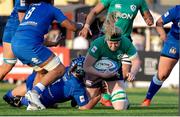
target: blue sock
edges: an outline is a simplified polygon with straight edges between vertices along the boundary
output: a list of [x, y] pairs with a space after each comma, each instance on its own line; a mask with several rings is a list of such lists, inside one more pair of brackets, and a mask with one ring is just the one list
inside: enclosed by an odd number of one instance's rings
[[45, 88], [45, 87], [42, 83], [38, 83], [34, 86], [33, 90], [35, 90], [39, 95], [42, 94]]
[[29, 106], [28, 105], [28, 100], [24, 97], [22, 97], [21, 101], [21, 105]]
[[163, 81], [160, 81], [157, 77], [157, 75], [154, 75], [152, 80], [151, 81], [148, 91], [146, 95], [146, 99], [150, 99], [150, 101], [153, 97], [158, 91], [161, 87], [163, 83]]

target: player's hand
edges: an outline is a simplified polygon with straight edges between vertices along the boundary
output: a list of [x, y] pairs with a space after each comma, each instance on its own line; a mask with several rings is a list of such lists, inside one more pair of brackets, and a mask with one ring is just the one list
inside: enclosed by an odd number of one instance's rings
[[166, 41], [167, 38], [166, 35], [162, 34], [160, 35], [160, 39], [162, 39], [164, 41]]
[[85, 38], [86, 39], [87, 39], [88, 33], [92, 36], [92, 32], [91, 32], [90, 28], [86, 27], [82, 27], [84, 28], [79, 32], [79, 36], [81, 36]]
[[127, 76], [127, 80], [131, 82], [135, 80], [135, 74], [133, 73], [128, 73]]

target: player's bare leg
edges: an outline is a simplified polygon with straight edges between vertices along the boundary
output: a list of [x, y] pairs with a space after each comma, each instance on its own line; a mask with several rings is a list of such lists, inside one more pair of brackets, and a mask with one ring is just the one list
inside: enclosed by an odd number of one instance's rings
[[146, 97], [142, 103], [142, 104], [140, 105], [145, 107], [150, 106], [151, 101], [153, 97], [158, 91], [161, 87], [164, 81], [167, 79], [171, 72], [178, 60], [166, 57], [161, 56], [160, 59], [158, 67], [158, 71], [157, 75], [154, 76], [152, 80], [148, 91]]
[[113, 106], [115, 110], [124, 110], [128, 109], [129, 103], [129, 101], [128, 101], [124, 87], [124, 81], [116, 80], [118, 81], [111, 81], [107, 82], [109, 90], [111, 94], [111, 101]]
[[15, 64], [17, 60], [16, 59], [16, 58], [13, 53], [11, 48], [11, 44], [9, 43], [3, 42], [3, 55], [4, 61], [1, 67], [0, 68], [0, 80], [4, 80], [3, 79], [11, 70]]

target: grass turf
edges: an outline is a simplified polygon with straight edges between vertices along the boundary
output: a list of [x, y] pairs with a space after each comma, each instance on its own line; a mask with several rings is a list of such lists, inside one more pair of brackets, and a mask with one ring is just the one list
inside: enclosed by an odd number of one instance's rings
[[162, 88], [154, 98], [150, 107], [145, 107], [147, 108], [140, 107], [140, 102], [144, 99], [147, 89], [148, 88], [131, 88], [127, 89], [127, 92], [131, 105], [130, 109], [125, 111], [116, 111], [114, 110], [110, 107], [103, 107], [102, 105], [98, 104], [94, 109], [90, 110], [81, 111], [75, 108], [70, 107], [70, 103], [68, 102], [59, 104], [57, 109], [49, 109], [38, 111], [26, 111], [25, 107], [18, 108], [12, 107], [7, 104], [3, 100], [2, 98], [6, 91], [16, 86], [5, 83], [0, 83], [0, 115], [5, 116], [3, 115], [17, 116], [26, 115], [26, 116], [30, 115], [39, 116], [53, 116], [51, 115], [58, 116], [177, 116], [178, 114], [179, 103], [178, 102], [178, 90], [172, 89], [164, 89]]

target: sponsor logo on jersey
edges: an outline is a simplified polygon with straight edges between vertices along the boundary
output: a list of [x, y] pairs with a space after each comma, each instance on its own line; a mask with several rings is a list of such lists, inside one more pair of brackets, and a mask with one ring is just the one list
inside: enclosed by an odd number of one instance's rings
[[167, 11], [164, 15], [164, 17], [167, 17], [169, 15], [169, 11]]
[[133, 12], [136, 10], [136, 5], [131, 5], [130, 8]]
[[117, 9], [121, 9], [121, 4], [115, 4], [115, 8]]
[[133, 18], [133, 14], [121, 13], [117, 13], [116, 16], [117, 18], [128, 19], [132, 19]]
[[180, 28], [180, 20], [178, 23], [178, 27]]
[[79, 97], [81, 103], [86, 101], [85, 100], [85, 99], [83, 95]]
[[25, 6], [25, 0], [20, 0], [20, 6]]
[[91, 50], [91, 52], [95, 53], [97, 49], [96, 45], [95, 47], [94, 45]]
[[169, 50], [169, 53], [174, 54], [176, 54], [176, 49], [177, 48], [173, 47]]
[[35, 64], [39, 64], [41, 61], [37, 58], [32, 58], [31, 61]]
[[30, 25], [31, 26], [37, 26], [37, 23], [33, 21], [28, 21], [21, 23], [20, 26]]

